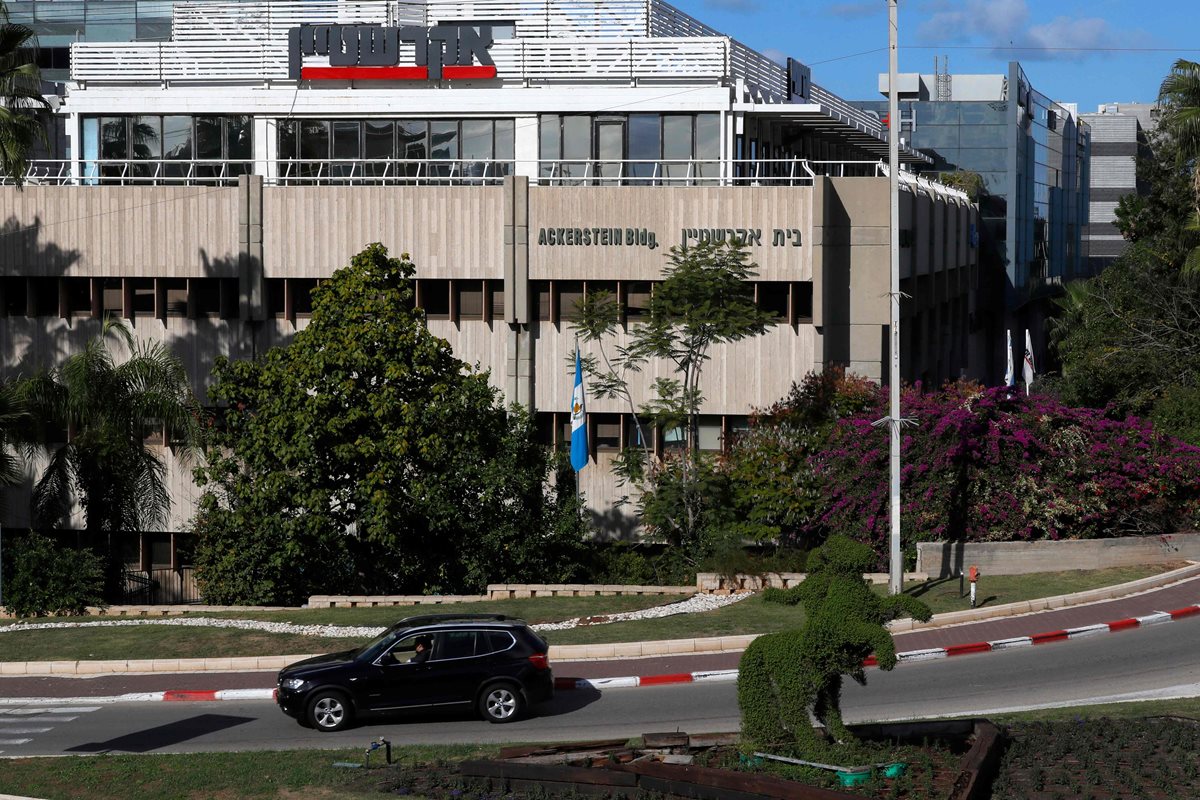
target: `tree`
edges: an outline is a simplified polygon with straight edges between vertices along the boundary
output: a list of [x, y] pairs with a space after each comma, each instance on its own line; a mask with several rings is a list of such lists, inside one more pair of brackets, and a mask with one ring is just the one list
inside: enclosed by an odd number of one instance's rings
[[[1171, 71], [1160, 86], [1159, 100], [1164, 112], [1160, 120], [1160, 125], [1174, 141], [1178, 148], [1177, 157], [1180, 164], [1184, 165], [1191, 172], [1193, 209], [1187, 226], [1190, 231], [1200, 231], [1200, 171], [1197, 167], [1197, 162], [1200, 157], [1200, 63], [1179, 58], [1173, 65]], [[1193, 248], [1188, 254], [1184, 267], [1185, 271], [1193, 274], [1200, 273], [1200, 248]]]
[[[23, 381], [19, 391], [41, 424], [40, 441], [49, 454], [49, 463], [33, 489], [34, 517], [44, 527], [67, 527], [75, 500], [81, 505], [89, 533], [159, 530], [167, 521], [171, 503], [164, 464], [160, 456], [145, 446], [146, 433], [155, 429], [166, 430], [169, 442], [184, 459], [199, 445], [199, 412], [182, 362], [162, 343], [136, 341], [127, 327], [115, 318], [106, 318], [100, 333], [62, 364]], [[110, 348], [114, 342], [128, 351], [128, 357], [118, 362]], [[57, 443], [53, 431], [67, 432], [66, 443]]]
[[[578, 317], [574, 327], [584, 341], [597, 343], [601, 356], [585, 359], [592, 392], [599, 396], [617, 398], [626, 402], [638, 425], [640, 446], [626, 451], [616, 466], [619, 476], [639, 488], [641, 510], [653, 510], [647, 525], [673, 545], [698, 546], [706, 534], [702, 477], [708, 468], [699, 450], [699, 415], [704, 399], [699, 385], [713, 346], [733, 343], [765, 333], [772, 315], [755, 304], [750, 279], [757, 274], [745, 248], [737, 243], [703, 243], [690, 247], [672, 247], [662, 281], [652, 292], [645, 320], [631, 324], [622, 343], [613, 344], [611, 354], [607, 342], [619, 340], [620, 307], [610, 294], [592, 293], [577, 307]], [[649, 440], [642, 428], [643, 419], [663, 431], [683, 431], [684, 448], [666, 465], [654, 465]], [[664, 362], [672, 366], [672, 377], [657, 377], [651, 386], [652, 396], [637, 404], [628, 385], [631, 376], [640, 372], [652, 361]], [[669, 503], [653, 497], [658, 475], [671, 498]]]
[[873, 568], [876, 557], [871, 548], [842, 536], [833, 536], [811, 557], [808, 575], [799, 585], [787, 590], [768, 588], [764, 593], [765, 601], [804, 606], [804, 628], [760, 636], [745, 650], [739, 666], [738, 695], [745, 737], [759, 747], [799, 746], [801, 752], [818, 753], [821, 744], [811, 723], [814, 717], [838, 743], [854, 738], [841, 721], [840, 698], [844, 675], [865, 686], [864, 660], [873, 654], [880, 669], [891, 670], [897, 662], [894, 643], [885, 623], [903, 614], [925, 622], [932, 616], [928, 607], [909, 595], [880, 596], [871, 591], [862, 574]]
[[1152, 135], [1149, 145], [1137, 158], [1136, 167], [1139, 192], [1125, 195], [1118, 201], [1115, 224], [1126, 240], [1139, 245], [1162, 265], [1176, 271], [1182, 267], [1193, 248], [1200, 243], [1200, 233], [1188, 227], [1193, 208], [1192, 176], [1187, 159], [1182, 157], [1180, 145], [1166, 129], [1161, 128]]
[[574, 496], [547, 489], [549, 466], [547, 451], [533, 443], [529, 416], [504, 410], [487, 378], [455, 358], [448, 344], [428, 332], [422, 311], [414, 307], [413, 263], [390, 257], [382, 244], [372, 244], [314, 290], [311, 322], [287, 346], [274, 348], [255, 361], [217, 360], [210, 396], [225, 409], [196, 477], [204, 491], [193, 527], [198, 537], [197, 574], [205, 598], [213, 602], [296, 603], [313, 593], [450, 593], [482, 590], [487, 582], [528, 579], [544, 569], [546, 579], [568, 576], [573, 566], [571, 548], [581, 540], [582, 522]]
[[727, 477], [737, 528], [742, 538], [757, 540], [778, 540], [790, 545], [814, 543], [805, 534], [812, 531], [814, 521], [824, 508], [824, 491], [822, 479], [809, 463], [827, 444], [832, 427], [837, 420], [874, 406], [878, 396], [878, 387], [868, 379], [846, 375], [844, 368], [830, 365], [823, 372], [807, 374], [800, 383], [794, 383], [788, 395], [777, 403], [751, 415], [749, 428], [735, 438], [721, 466], [722, 473]]
[[957, 170], [953, 172], [940, 173], [936, 176], [936, 180], [946, 186], [963, 191], [971, 202], [976, 203], [986, 191], [986, 185], [982, 175], [977, 172], [965, 170]]
[[18, 484], [24, 478], [24, 467], [23, 452], [29, 441], [29, 430], [34, 422], [16, 384], [0, 385], [0, 487]]
[[49, 108], [49, 104], [42, 95], [40, 73], [33, 59], [36, 41], [33, 31], [28, 27], [10, 22], [6, 8], [0, 2], [0, 172], [20, 184], [28, 169], [27, 154], [37, 142], [46, 140], [40, 110]]

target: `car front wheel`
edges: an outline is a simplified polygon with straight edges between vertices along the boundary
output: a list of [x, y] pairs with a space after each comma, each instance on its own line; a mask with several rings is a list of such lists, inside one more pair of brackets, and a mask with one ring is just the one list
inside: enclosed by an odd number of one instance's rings
[[307, 708], [307, 721], [312, 727], [321, 732], [332, 732], [344, 729], [351, 723], [353, 716], [352, 710], [346, 697], [342, 692], [331, 690], [316, 692], [310, 699]]
[[514, 721], [520, 717], [524, 711], [525, 701], [521, 692], [516, 686], [507, 683], [491, 685], [485, 689], [479, 700], [479, 712], [488, 721], [494, 723], [505, 723]]

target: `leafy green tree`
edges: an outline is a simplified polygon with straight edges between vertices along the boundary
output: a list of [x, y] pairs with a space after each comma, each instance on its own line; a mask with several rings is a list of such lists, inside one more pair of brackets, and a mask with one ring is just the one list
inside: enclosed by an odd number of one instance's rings
[[24, 451], [29, 441], [29, 431], [33, 424], [33, 419], [17, 385], [12, 383], [0, 385], [0, 487], [18, 484], [24, 478]]
[[448, 343], [427, 331], [423, 312], [414, 307], [413, 263], [390, 257], [382, 244], [372, 244], [314, 290], [312, 320], [286, 347], [274, 348], [255, 361], [217, 360], [210, 396], [226, 409], [195, 478], [204, 489], [193, 528], [198, 537], [197, 568], [203, 594], [212, 602], [295, 603], [314, 593], [403, 593], [480, 591], [488, 581], [568, 578], [582, 531], [582, 518], [574, 495], [548, 489], [551, 468], [546, 450], [534, 444], [528, 415], [504, 410], [488, 380], [454, 357]]
[[1180, 145], [1166, 129], [1159, 129], [1151, 138], [1150, 145], [1139, 156], [1136, 163], [1139, 192], [1125, 195], [1118, 201], [1115, 224], [1126, 240], [1141, 246], [1163, 266], [1173, 269], [1181, 268], [1193, 248], [1200, 244], [1200, 233], [1190, 228], [1188, 222], [1193, 210], [1192, 175], [1188, 159], [1182, 156]]
[[[1177, 161], [1190, 171], [1192, 186], [1192, 213], [1188, 216], [1187, 229], [1192, 232], [1200, 232], [1200, 171], [1197, 167], [1200, 160], [1200, 63], [1179, 58], [1173, 65], [1171, 71], [1161, 84], [1159, 98], [1164, 113], [1160, 119], [1160, 126], [1173, 140], [1177, 147]], [[1184, 266], [1185, 272], [1193, 274], [1200, 273], [1200, 247], [1195, 247], [1188, 252]]]
[[807, 374], [800, 383], [794, 383], [786, 397], [773, 405], [752, 415], [748, 429], [736, 437], [720, 469], [727, 478], [737, 521], [734, 525], [741, 538], [759, 540], [780, 540], [791, 545], [812, 543], [799, 541], [824, 506], [823, 482], [809, 461], [828, 444], [830, 429], [837, 420], [857, 413], [876, 404], [878, 387], [867, 379], [846, 375], [844, 368], [830, 365], [823, 372]]
[[962, 170], [951, 172], [941, 173], [936, 176], [937, 181], [946, 186], [963, 191], [971, 202], [978, 202], [980, 197], [986, 192], [986, 185], [982, 176], [977, 172]]
[[[158, 530], [166, 523], [171, 505], [165, 464], [158, 454], [145, 446], [146, 434], [155, 428], [164, 429], [177, 453], [185, 459], [199, 444], [199, 412], [182, 362], [161, 342], [136, 341], [124, 323], [108, 317], [100, 333], [60, 365], [21, 382], [20, 393], [41, 425], [40, 441], [49, 454], [49, 464], [33, 488], [34, 518], [44, 527], [67, 527], [76, 498], [81, 506], [89, 533]], [[119, 361], [111, 348], [114, 342], [129, 354]], [[49, 431], [68, 432], [66, 437], [46, 435]]]
[[[623, 343], [618, 343], [620, 306], [609, 294], [591, 293], [578, 306], [575, 328], [582, 340], [597, 343], [601, 357], [586, 359], [590, 390], [598, 396], [622, 399], [638, 421], [641, 447], [627, 450], [616, 463], [618, 474], [640, 491], [639, 506], [647, 525], [673, 545], [688, 545], [695, 556], [703, 555], [705, 538], [713, 532], [710, 497], [704, 497], [710, 471], [699, 451], [699, 415], [704, 399], [699, 385], [713, 346], [734, 343], [766, 332], [772, 315], [755, 304], [750, 280], [757, 274], [744, 246], [732, 243], [703, 243], [686, 248], [672, 247], [662, 281], [653, 290], [645, 318], [630, 325]], [[654, 464], [643, 422], [665, 431], [683, 430], [684, 448], [664, 464]], [[630, 379], [655, 361], [671, 365], [671, 375], [655, 378], [650, 395], [639, 404], [630, 391]], [[661, 487], [662, 496], [653, 497]]]
[[89, 607], [103, 607], [103, 561], [90, 550], [60, 547], [48, 537], [35, 533], [31, 533], [18, 540], [12, 548], [11, 570], [6, 572], [4, 584], [4, 603], [8, 611], [18, 617], [38, 617], [50, 615], [83, 615]]
[[28, 154], [35, 144], [46, 139], [41, 111], [50, 107], [41, 93], [40, 73], [33, 57], [36, 46], [36, 38], [31, 28], [10, 22], [6, 7], [0, 2], [0, 173], [20, 183], [28, 170]]

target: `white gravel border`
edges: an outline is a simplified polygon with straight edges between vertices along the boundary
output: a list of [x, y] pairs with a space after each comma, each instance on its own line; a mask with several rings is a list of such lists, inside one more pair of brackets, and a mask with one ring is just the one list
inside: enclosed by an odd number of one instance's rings
[[[186, 627], [225, 628], [329, 638], [363, 639], [380, 635], [386, 628], [326, 625], [302, 625], [293, 623], [204, 617], [194, 618], [116, 619], [81, 622], [22, 623], [0, 626], [0, 633], [9, 632], [74, 628], [119, 627], [161, 625]], [[753, 592], [740, 592], [723, 596], [698, 594], [682, 601], [632, 612], [623, 612], [600, 616], [575, 618], [559, 622], [538, 624], [531, 626], [536, 631], [548, 631], [644, 619], [660, 618], [682, 614], [707, 612], [738, 602], [751, 596]]]

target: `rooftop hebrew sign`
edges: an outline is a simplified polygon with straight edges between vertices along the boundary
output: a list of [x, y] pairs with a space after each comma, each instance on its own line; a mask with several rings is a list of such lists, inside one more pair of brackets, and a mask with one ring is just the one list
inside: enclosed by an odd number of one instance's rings
[[[304, 25], [289, 30], [289, 76], [296, 80], [406, 80], [485, 79], [497, 77], [497, 70], [487, 50], [494, 43], [490, 26], [453, 25], [386, 27], [374, 25]], [[412, 42], [414, 53], [413, 64], [400, 64], [401, 45]], [[303, 66], [304, 56], [328, 56], [329, 66]]]

